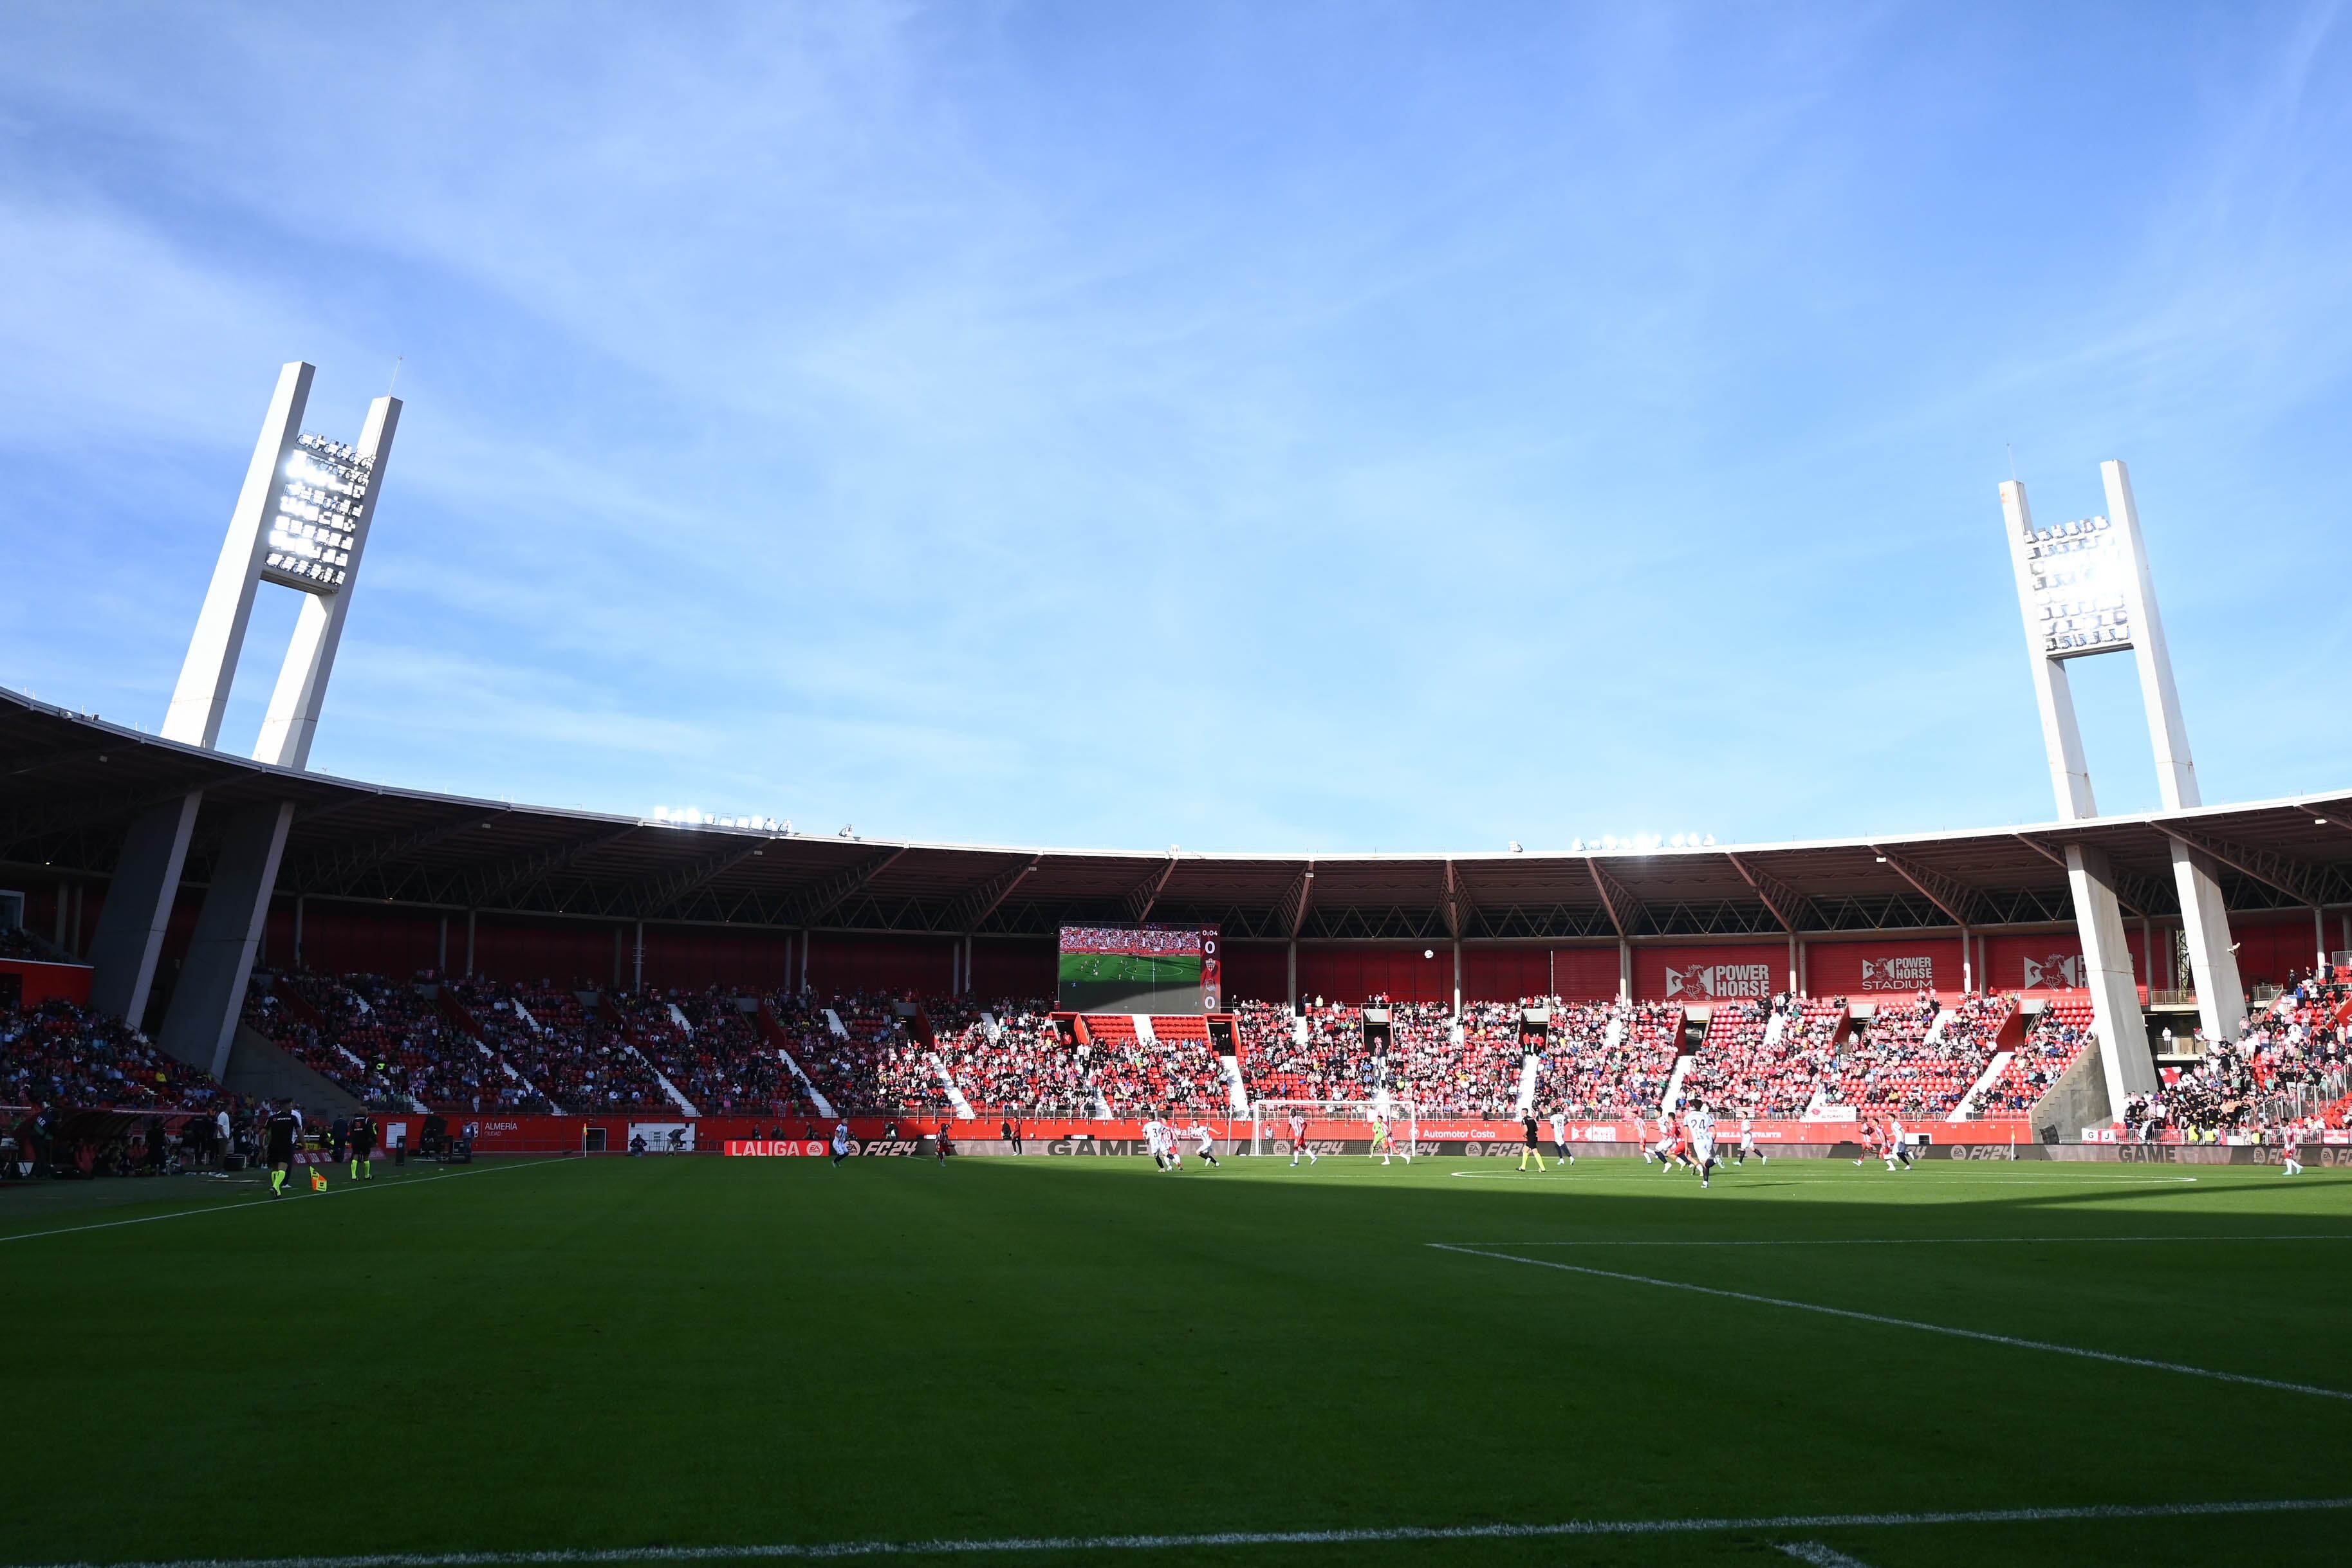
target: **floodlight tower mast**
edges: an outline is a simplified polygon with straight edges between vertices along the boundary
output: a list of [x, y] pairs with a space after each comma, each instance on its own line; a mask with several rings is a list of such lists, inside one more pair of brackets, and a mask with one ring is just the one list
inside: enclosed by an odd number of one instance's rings
[[[296, 361], [283, 367], [232, 517], [162, 731], [164, 738], [215, 748], [258, 586], [266, 580], [306, 595], [254, 754], [255, 760], [293, 769], [305, 768], [403, 404], [390, 395], [373, 402], [357, 447], [300, 432], [315, 368]], [[239, 808], [228, 821], [190, 949], [158, 1041], [172, 1054], [218, 1075], [224, 1071], [294, 808], [289, 800]], [[147, 810], [126, 833], [93, 946], [93, 1001], [137, 1027], [147, 1011], [160, 953], [203, 796], [198, 789]]]
[[[2109, 514], [2037, 529], [2021, 481], [2002, 483], [2000, 493], [2058, 813], [2062, 822], [2085, 821], [2098, 815], [2064, 664], [2073, 659], [2128, 651], [2136, 656], [2161, 796], [2168, 810], [2202, 804], [2125, 463], [2111, 459], [2101, 465]], [[2111, 1113], [2119, 1113], [2127, 1096], [2157, 1087], [2113, 872], [2104, 850], [2080, 841], [2066, 845], [2065, 853]], [[2226, 908], [2214, 867], [2205, 857], [2175, 841], [2172, 860], [2202, 1026], [2209, 1040], [2230, 1039], [2243, 1022], [2243, 992], [2229, 941]]]

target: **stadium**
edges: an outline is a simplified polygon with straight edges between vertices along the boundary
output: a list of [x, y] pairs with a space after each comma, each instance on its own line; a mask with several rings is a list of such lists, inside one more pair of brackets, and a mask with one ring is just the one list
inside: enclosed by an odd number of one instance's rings
[[[1862, 1564], [2331, 1560], [2352, 1529], [2352, 1378], [2341, 1310], [2352, 1257], [2352, 787], [2230, 804], [2203, 800], [2129, 466], [2100, 464], [2098, 516], [2037, 519], [2022, 480], [1986, 480], [1980, 548], [2009, 566], [2044, 751], [2053, 814], [2032, 823], [1746, 843], [1678, 833], [1492, 852], [1215, 852], [923, 841], [686, 810], [623, 815], [341, 777], [310, 766], [375, 528], [400, 527], [405, 402], [386, 392], [352, 433], [310, 402], [317, 365], [279, 369], [208, 580], [135, 615], [192, 631], [167, 706], [126, 723], [0, 687], [0, 1237], [20, 1421], [0, 1482], [0, 1568], [426, 1568], [838, 1560], [1313, 1564], [1495, 1561]], [[2131, 669], [2162, 807], [2100, 810], [2069, 680]], [[245, 753], [228, 718], [239, 669], [275, 670], [257, 742]], [[284, 653], [264, 645], [266, 591], [296, 609]]]

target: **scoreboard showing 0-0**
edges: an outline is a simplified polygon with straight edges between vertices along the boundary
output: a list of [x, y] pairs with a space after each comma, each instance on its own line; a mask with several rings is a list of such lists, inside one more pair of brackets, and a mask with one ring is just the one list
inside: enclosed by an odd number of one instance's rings
[[1057, 974], [1057, 1008], [1066, 1012], [1196, 1015], [1222, 1010], [1219, 933], [1216, 928], [1148, 926], [1065, 926], [1060, 929]]

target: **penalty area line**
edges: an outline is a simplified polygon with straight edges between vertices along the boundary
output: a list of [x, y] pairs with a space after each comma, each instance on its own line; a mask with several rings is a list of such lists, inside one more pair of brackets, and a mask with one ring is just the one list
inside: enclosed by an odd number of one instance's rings
[[2352, 1403], [2352, 1392], [2042, 1341], [1646, 1276], [1443, 1242], [1428, 1242], [1434, 1249], [1617, 1281], [1641, 1284], [1722, 1299], [1798, 1311], [2021, 1349], [2025, 1349]]
[[[163, 1214], [0, 1235], [0, 1244], [210, 1215], [276, 1204], [284, 1200], [274, 1197], [265, 1197], [181, 1209]], [[380, 1188], [370, 1181], [330, 1188], [325, 1192], [304, 1195], [304, 1201], [351, 1195], [356, 1192], [427, 1187], [445, 1180], [566, 1162], [583, 1157], [571, 1154], [509, 1166], [489, 1166], [452, 1173], [445, 1170], [431, 1178], [411, 1177], [384, 1182]]]
[[1600, 1520], [1549, 1523], [978, 1539], [950, 1539], [736, 1545], [625, 1547], [137, 1561], [101, 1563], [89, 1560], [41, 1565], [37, 1568], [536, 1568], [540, 1565], [840, 1559], [862, 1557], [1187, 1550], [1235, 1547], [1672, 1535], [1832, 1529], [1898, 1529], [1950, 1525], [2106, 1521], [2352, 1511], [2352, 1498], [2225, 1502], [2025, 1508], [1898, 1513], [1854, 1513], [1618, 1521]]

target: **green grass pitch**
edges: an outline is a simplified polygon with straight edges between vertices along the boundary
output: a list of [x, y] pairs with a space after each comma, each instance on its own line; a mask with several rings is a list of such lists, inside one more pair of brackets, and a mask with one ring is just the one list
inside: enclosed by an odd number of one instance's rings
[[[1727, 1173], [1710, 1191], [1620, 1157], [1521, 1177], [1506, 1160], [1428, 1160], [1384, 1168], [1360, 1156], [1296, 1170], [1273, 1158], [1163, 1176], [1143, 1159], [852, 1160], [578, 1159], [386, 1171], [372, 1187], [261, 1203], [249, 1179], [99, 1184], [105, 1205], [0, 1191], [0, 1271], [14, 1439], [0, 1462], [0, 1564], [515, 1552], [629, 1552], [650, 1548], [1828, 1517], [2342, 1498], [2352, 1491], [2352, 1176], [2258, 1168], [1929, 1164], [1907, 1175], [1796, 1159]], [[1788, 1563], [1790, 1545], [1883, 1568], [1999, 1562], [2166, 1563], [2342, 1560], [2352, 1510], [2210, 1516], [1731, 1526], [1664, 1534], [1179, 1543], [910, 1554], [917, 1562]], [[1932, 1332], [1924, 1324], [2169, 1364], [2155, 1366]]]

